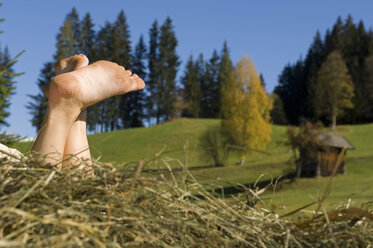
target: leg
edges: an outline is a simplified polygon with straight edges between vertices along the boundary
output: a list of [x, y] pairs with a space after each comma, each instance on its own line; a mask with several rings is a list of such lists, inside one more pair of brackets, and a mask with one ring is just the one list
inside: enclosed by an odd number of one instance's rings
[[71, 164], [76, 164], [82, 161], [91, 161], [91, 156], [86, 132], [86, 128], [87, 110], [83, 110], [73, 124], [70, 129], [65, 145], [63, 159], [64, 163]]
[[43, 156], [46, 156], [46, 163], [55, 164], [61, 162], [67, 138], [72, 126], [82, 110], [91, 105], [112, 96], [126, 93], [144, 88], [145, 85], [142, 79], [114, 63], [106, 61], [100, 61], [72, 72], [68, 72], [57, 76], [51, 81], [47, 94], [49, 98], [46, 123], [40, 131], [34, 145], [33, 150]]
[[[87, 111], [85, 110], [80, 113], [80, 114], [77, 120], [73, 124], [70, 129], [66, 142], [64, 150], [64, 154], [63, 159], [64, 163], [71, 164], [78, 164], [79, 160], [90, 161], [91, 157], [89, 146], [86, 133], [86, 125]], [[89, 62], [87, 56], [80, 54], [61, 60], [55, 65], [55, 69], [56, 75], [73, 71], [81, 68], [87, 66]]]

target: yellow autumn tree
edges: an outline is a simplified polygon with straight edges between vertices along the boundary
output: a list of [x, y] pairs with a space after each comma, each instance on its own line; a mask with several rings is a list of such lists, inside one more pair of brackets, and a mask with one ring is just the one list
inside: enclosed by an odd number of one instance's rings
[[270, 112], [272, 108], [272, 100], [264, 89], [259, 76], [251, 59], [245, 54], [240, 61], [236, 65], [235, 69], [231, 75], [229, 82], [223, 89], [222, 100], [222, 111], [223, 119], [221, 123], [223, 131], [228, 134], [232, 141], [237, 145], [243, 148], [241, 156], [241, 164], [242, 166], [249, 151], [257, 149], [264, 149], [266, 145], [270, 140], [271, 127], [270, 120]]

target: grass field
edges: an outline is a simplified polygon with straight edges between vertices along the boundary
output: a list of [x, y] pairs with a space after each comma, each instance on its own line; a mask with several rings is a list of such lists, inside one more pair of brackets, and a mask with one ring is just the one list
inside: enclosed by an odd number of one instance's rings
[[[268, 144], [265, 151], [271, 155], [260, 153], [253, 153], [247, 158], [245, 166], [238, 166], [239, 158], [239, 153], [232, 153], [228, 160], [227, 165], [223, 167], [210, 167], [212, 161], [207, 159], [199, 140], [202, 134], [211, 127], [220, 125], [219, 120], [211, 119], [180, 119], [160, 125], [147, 128], [138, 128], [107, 133], [90, 135], [89, 140], [93, 156], [101, 161], [113, 163], [118, 169], [129, 163], [135, 164], [142, 159], [149, 160], [157, 156], [157, 162], [144, 169], [166, 169], [164, 160], [174, 168], [181, 168], [183, 164], [188, 166], [195, 177], [209, 188], [222, 188], [225, 194], [237, 193], [234, 184], [252, 185], [262, 175], [260, 180], [262, 184], [268, 182], [273, 178], [284, 176], [293, 170], [295, 166], [288, 162], [292, 155], [287, 146], [284, 146], [286, 127], [282, 126], [273, 126], [271, 137], [272, 141]], [[331, 193], [328, 198], [328, 203], [330, 207], [350, 200], [351, 205], [360, 206], [363, 202], [373, 201], [373, 124], [352, 126], [348, 125], [338, 127], [338, 133], [344, 135], [357, 149], [347, 152], [347, 174], [334, 177]], [[272, 208], [280, 208], [285, 212], [312, 201], [322, 194], [329, 178], [302, 178], [293, 180], [288, 179], [280, 181], [275, 194], [268, 192], [263, 197]], [[30, 147], [30, 143], [22, 143], [15, 146], [25, 153]]]

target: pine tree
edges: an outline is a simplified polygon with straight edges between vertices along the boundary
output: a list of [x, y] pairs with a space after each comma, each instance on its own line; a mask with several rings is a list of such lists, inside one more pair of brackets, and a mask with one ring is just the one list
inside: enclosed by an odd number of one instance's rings
[[332, 29], [332, 31], [327, 30], [327, 32], [325, 38], [325, 43], [326, 53], [328, 54], [333, 51], [336, 50], [342, 50], [342, 39], [341, 34], [343, 30], [343, 25], [342, 18], [338, 16], [337, 20]]
[[[145, 103], [145, 94], [143, 90], [139, 91], [127, 93], [129, 99], [130, 107], [129, 111], [130, 121], [130, 127], [143, 127], [143, 118], [145, 117], [144, 113]], [[146, 77], [146, 69], [145, 62], [147, 55], [147, 50], [142, 35], [141, 35], [134, 52], [132, 66], [133, 73], [136, 73], [139, 77], [144, 78]]]
[[203, 109], [208, 108], [209, 103], [208, 100], [209, 100], [207, 92], [208, 91], [210, 86], [208, 80], [209, 80], [207, 72], [207, 64], [204, 59], [202, 54], [201, 52], [195, 64], [197, 73], [197, 84], [195, 88], [195, 94], [194, 99], [195, 105], [198, 105], [198, 115], [196, 111], [196, 117], [202, 117], [203, 111]]
[[317, 78], [317, 73], [321, 66], [323, 61], [325, 60], [325, 50], [323, 42], [321, 38], [321, 35], [319, 31], [317, 31], [315, 38], [308, 51], [308, 53], [304, 63], [305, 71], [306, 85], [307, 93], [305, 111], [305, 116], [309, 119], [314, 119], [316, 115], [316, 112], [314, 104], [315, 91]]
[[31, 123], [36, 129], [36, 131], [39, 131], [42, 126], [43, 121], [46, 114], [48, 102], [46, 97], [45, 96], [44, 92], [47, 86], [52, 79], [54, 74], [53, 69], [53, 63], [49, 62], [45, 63], [38, 80], [39, 93], [36, 95], [27, 95], [31, 98], [31, 102], [28, 102], [27, 106], [26, 107], [30, 110], [30, 114], [32, 115]]
[[[222, 97], [225, 93], [228, 84], [231, 77], [231, 75], [234, 69], [232, 62], [229, 55], [229, 51], [228, 47], [227, 42], [224, 42], [219, 67], [219, 86], [220, 92], [218, 96], [217, 96], [219, 104], [222, 109]], [[224, 114], [222, 117], [225, 118]]]
[[151, 119], [154, 118], [157, 124], [160, 122], [160, 100], [159, 96], [158, 91], [160, 87], [160, 79], [158, 71], [159, 65], [158, 67], [159, 61], [159, 32], [158, 23], [156, 19], [152, 25], [151, 29], [149, 31], [149, 42], [148, 65], [148, 69], [149, 71], [147, 79], [147, 98], [146, 102], [147, 114], [149, 124], [151, 123]]
[[202, 90], [203, 101], [201, 111], [201, 117], [206, 118], [220, 118], [220, 106], [221, 108], [220, 99], [221, 89], [219, 81], [220, 63], [220, 58], [216, 50], [214, 50], [212, 56], [206, 65], [205, 74], [204, 79], [205, 77], [205, 86]]
[[[129, 30], [126, 18], [124, 12], [120, 11], [114, 23], [107, 22], [104, 27], [99, 30], [96, 40], [95, 52], [94, 56], [96, 60], [109, 60], [125, 67], [126, 69], [131, 68], [131, 54], [132, 50], [130, 40]], [[100, 127], [100, 131], [111, 131], [123, 128], [131, 127], [130, 113], [131, 109], [130, 96], [128, 94], [121, 96], [115, 96], [105, 100], [93, 106], [91, 106], [88, 113], [91, 114], [99, 118], [96, 125], [90, 121], [88, 123], [89, 129], [96, 129], [95, 125], [101, 126]]]
[[191, 55], [187, 63], [185, 68], [184, 75], [181, 80], [182, 86], [183, 84], [184, 99], [186, 107], [181, 115], [184, 117], [199, 117], [200, 108], [201, 102], [200, 103], [201, 93], [201, 88], [198, 81], [198, 64], [194, 62], [192, 55]]
[[290, 64], [285, 67], [279, 77], [279, 85], [275, 87], [274, 93], [279, 95], [283, 102], [287, 120], [291, 124], [298, 124], [299, 120], [304, 116], [306, 107], [307, 99], [307, 91], [304, 62], [300, 59], [293, 65]]
[[124, 66], [126, 68], [131, 68], [132, 56], [131, 54], [132, 50], [129, 29], [126, 17], [123, 10], [121, 10], [112, 26], [112, 60], [120, 65]]
[[177, 69], [180, 63], [179, 58], [176, 52], [177, 41], [172, 23], [171, 17], [168, 17], [164, 23], [160, 28], [159, 45], [159, 62], [157, 66], [157, 71], [159, 74], [159, 83], [157, 91], [159, 94], [160, 100], [159, 104], [158, 109], [160, 115], [164, 121], [171, 120], [175, 114], [175, 107], [177, 92], [176, 85], [176, 81]]
[[[101, 102], [98, 104], [100, 123], [101, 128], [100, 129], [101, 132], [106, 131], [104, 132], [116, 130], [120, 127], [119, 120], [120, 110], [119, 112], [119, 107], [121, 100], [121, 96], [115, 96]], [[99, 31], [98, 36], [98, 46], [97, 55], [98, 59], [103, 60], [109, 60], [114, 62], [114, 58], [113, 51], [114, 49], [113, 24], [108, 23]]]
[[353, 84], [347, 68], [343, 60], [342, 55], [337, 50], [329, 54], [318, 73], [316, 89], [315, 104], [317, 110], [320, 115], [325, 114], [332, 120], [332, 127], [335, 132], [336, 126], [336, 122], [337, 116], [341, 114], [345, 108], [353, 108], [352, 98], [354, 95], [354, 86]]
[[146, 78], [147, 74], [146, 73], [146, 68], [145, 61], [148, 55], [147, 52], [147, 48], [144, 42], [144, 39], [142, 35], [141, 35], [137, 44], [134, 51], [132, 67], [134, 73], [136, 73], [139, 77], [144, 78]]
[[354, 109], [348, 111], [353, 123], [360, 122], [366, 122], [370, 120], [367, 117], [367, 112], [369, 112], [370, 107], [369, 98], [365, 89], [363, 80], [364, 74], [364, 63], [365, 59], [369, 56], [369, 37], [365, 29], [364, 25], [362, 21], [360, 21], [356, 29], [355, 35], [356, 36], [352, 37], [354, 46], [352, 52], [350, 56], [353, 57], [352, 65], [348, 68], [351, 75], [355, 90], [354, 91], [355, 96], [353, 99]]
[[80, 23], [78, 13], [74, 7], [71, 12], [66, 17], [63, 25], [60, 29], [60, 31], [57, 37], [57, 51], [54, 57], [56, 61], [72, 56], [79, 52], [79, 43], [80, 27]]
[[95, 41], [96, 35], [94, 29], [94, 25], [92, 21], [91, 16], [88, 12], [84, 17], [80, 24], [80, 30], [78, 40], [79, 46], [78, 53], [79, 53], [86, 55], [91, 61], [94, 57], [95, 47]]
[[15, 59], [10, 59], [9, 49], [6, 46], [3, 52], [0, 46], [0, 126], [3, 125], [7, 126], [8, 124], [6, 121], [6, 119], [10, 114], [7, 109], [9, 108], [11, 95], [14, 93], [15, 87], [16, 82], [14, 81], [14, 77], [21, 75], [20, 73], [14, 73], [12, 67], [16, 61]]
[[[3, 51], [0, 45], [0, 126], [3, 125], [7, 126], [6, 118], [11, 114], [7, 111], [8, 107], [9, 109], [11, 96], [16, 88], [14, 78], [24, 73], [14, 73], [12, 66], [16, 63], [18, 58], [24, 51], [20, 52], [15, 58], [11, 59], [10, 58], [9, 50], [6, 46]], [[0, 23], [6, 20], [4, 19], [0, 19]], [[3, 5], [0, 3], [0, 7]], [[0, 30], [0, 35], [2, 32]]]
[[222, 100], [222, 111], [225, 118], [221, 121], [222, 129], [229, 135], [236, 145], [242, 146], [243, 150], [241, 157], [241, 164], [243, 164], [247, 152], [251, 149], [263, 149], [270, 140], [271, 127], [270, 120], [270, 111], [272, 107], [272, 100], [265, 91], [261, 83], [259, 76], [251, 59], [247, 56], [244, 56], [237, 64], [226, 85]]
[[[112, 32], [113, 41], [112, 48], [112, 61], [117, 63], [123, 66], [128, 69], [130, 69], [132, 65], [132, 49], [130, 39], [129, 29], [125, 15], [123, 9], [118, 15], [115, 21], [112, 26], [113, 27]], [[121, 128], [127, 128], [131, 127], [131, 115], [133, 103], [131, 103], [131, 99], [130, 95], [126, 94], [120, 96], [116, 96], [108, 100], [114, 102], [113, 107], [119, 111], [115, 112], [115, 118], [121, 121]], [[113, 128], [118, 124], [114, 124]]]

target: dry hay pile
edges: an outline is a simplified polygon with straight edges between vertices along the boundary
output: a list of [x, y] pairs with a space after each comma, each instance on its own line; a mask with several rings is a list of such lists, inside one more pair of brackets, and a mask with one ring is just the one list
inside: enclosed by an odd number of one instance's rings
[[[144, 175], [133, 169], [119, 171], [109, 166], [94, 164], [95, 177], [77, 170], [71, 169], [62, 171], [49, 167], [41, 166], [31, 160], [17, 163], [0, 162], [0, 247], [373, 247], [373, 222], [368, 211], [360, 209], [358, 211], [342, 210], [313, 218], [307, 217], [295, 220], [285, 220], [266, 210], [249, 207], [246, 200], [237, 198], [228, 204], [213, 194], [206, 192], [187, 171], [181, 178], [175, 178], [172, 172], [167, 179], [161, 175], [157, 177]], [[198, 193], [198, 198], [192, 195], [191, 191]]]

